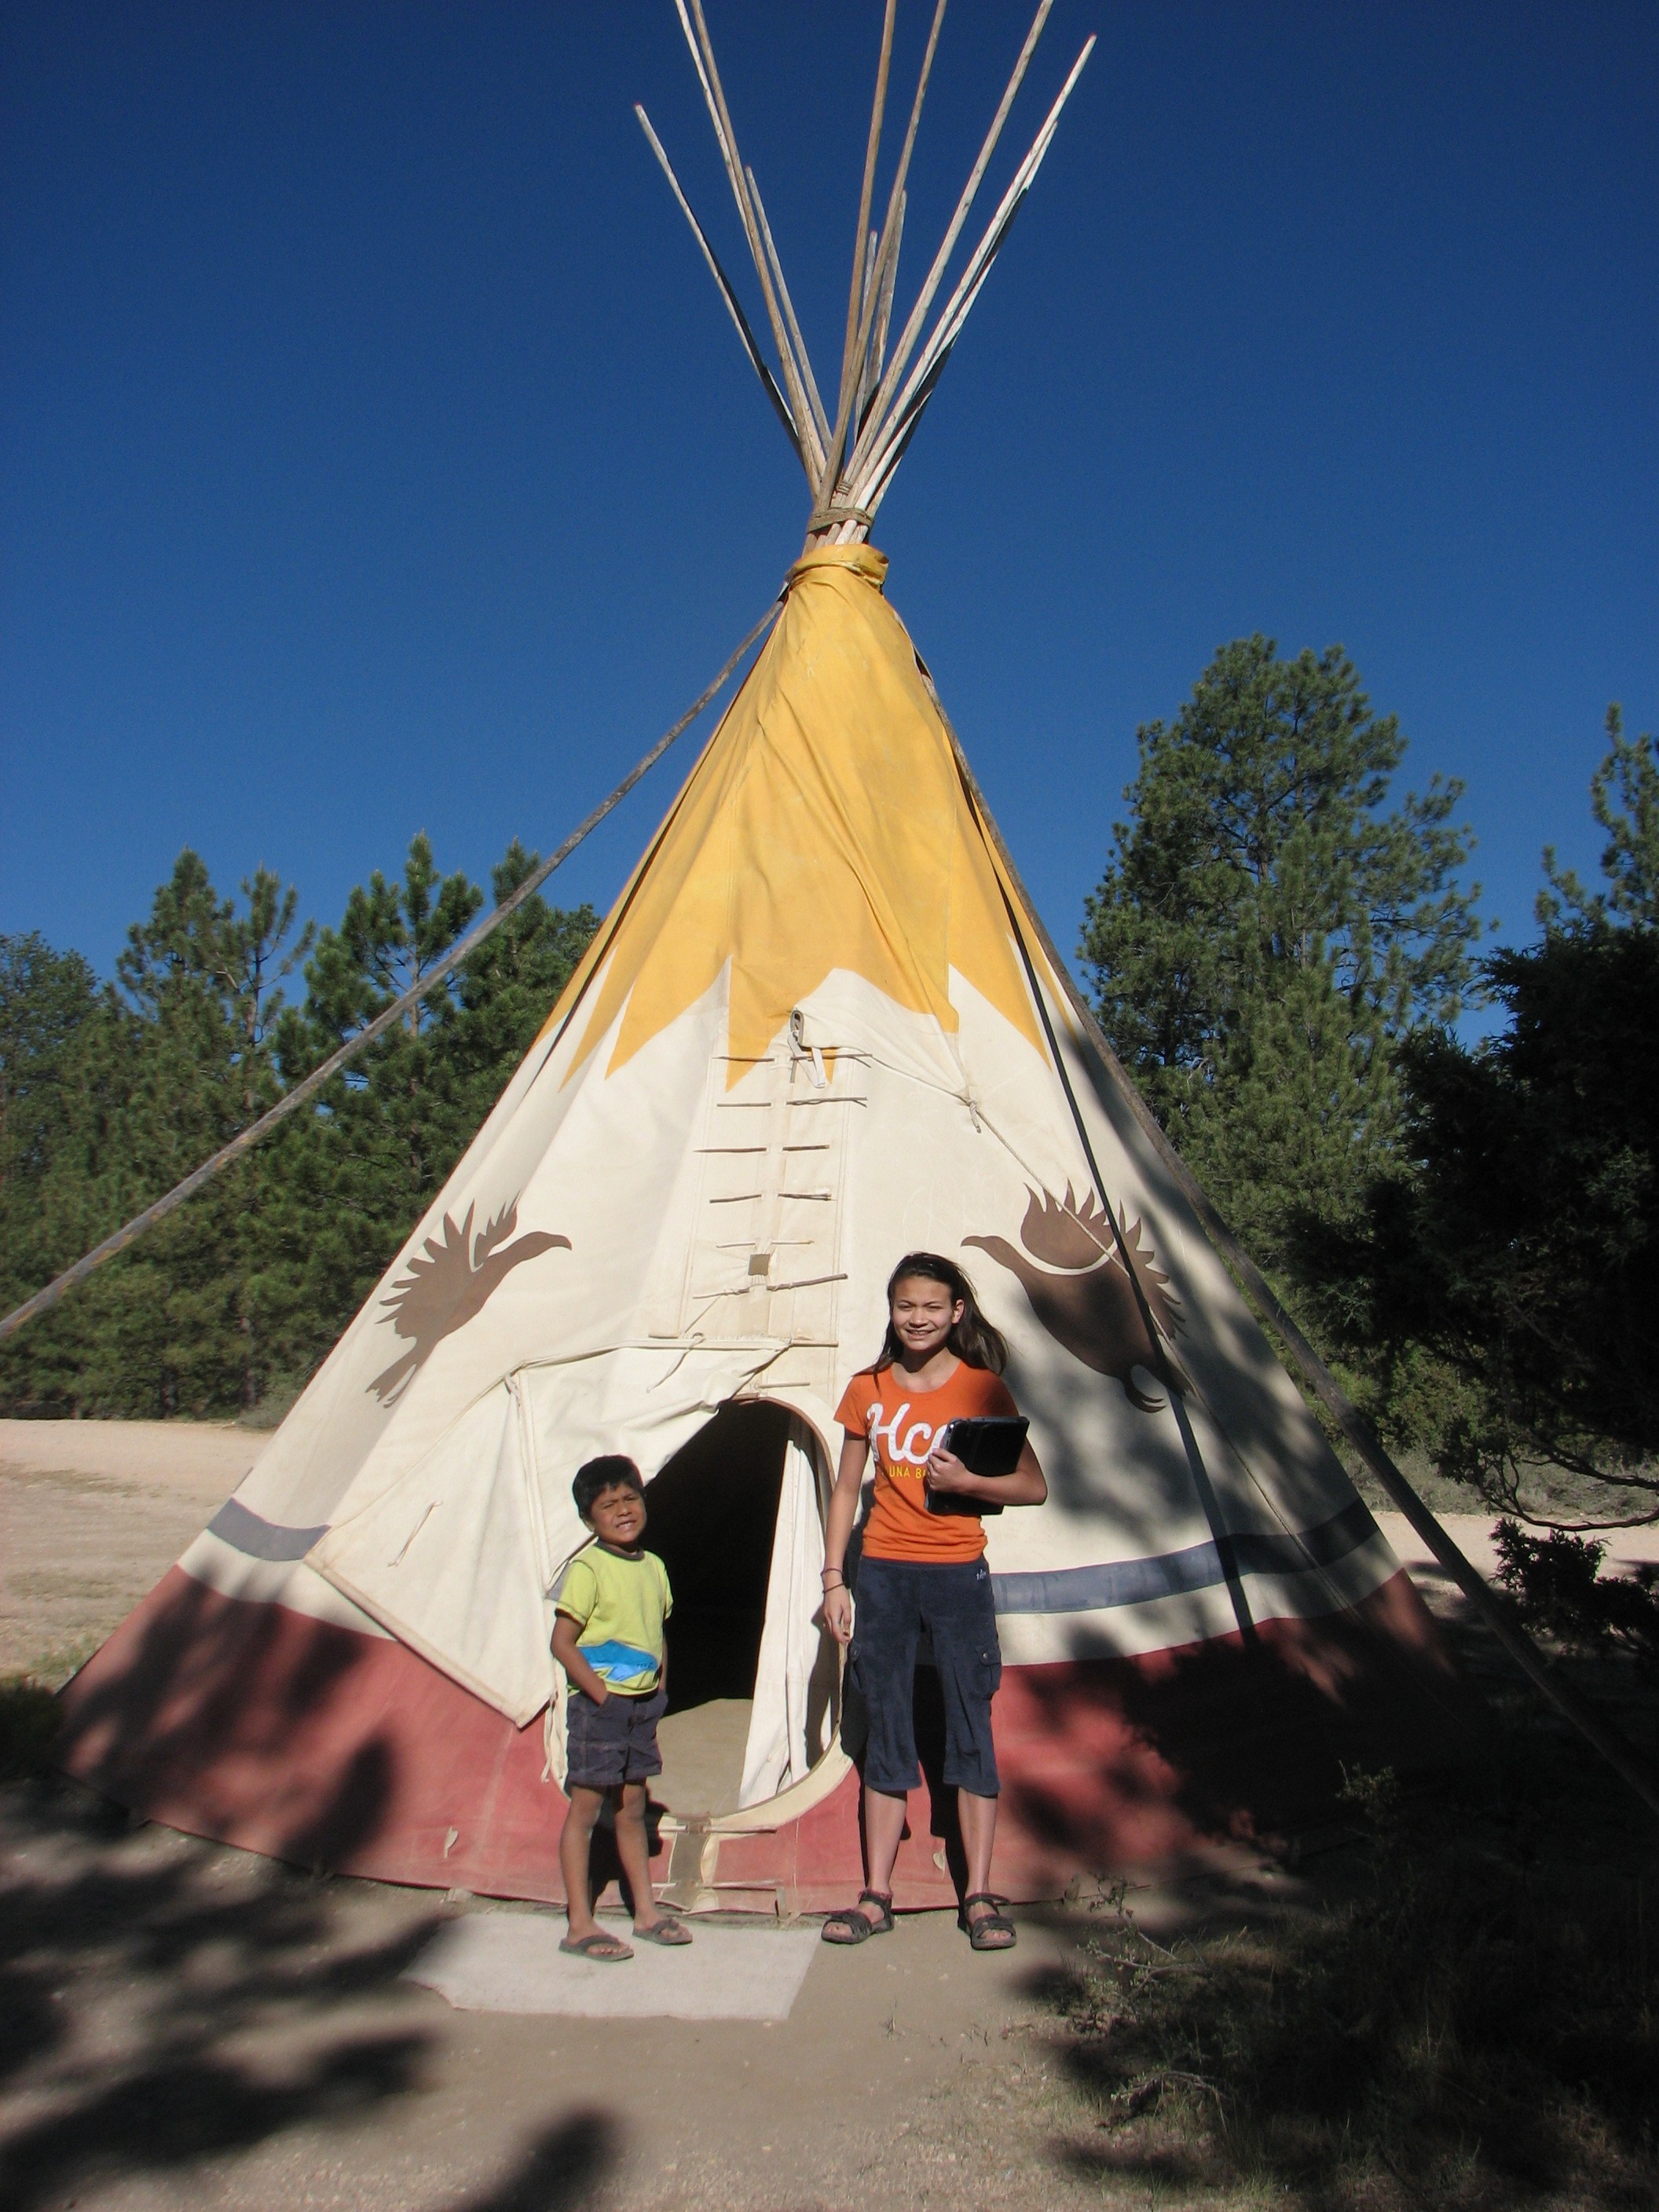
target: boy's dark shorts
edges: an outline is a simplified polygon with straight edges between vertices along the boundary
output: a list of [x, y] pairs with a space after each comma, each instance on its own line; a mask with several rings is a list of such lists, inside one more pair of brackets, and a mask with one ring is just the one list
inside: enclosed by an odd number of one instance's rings
[[663, 1770], [657, 1740], [657, 1724], [666, 1708], [666, 1690], [662, 1685], [645, 1697], [613, 1692], [599, 1704], [574, 1685], [569, 1687], [567, 1713], [568, 1784], [602, 1790], [656, 1776]]
[[921, 1784], [914, 1726], [914, 1685], [918, 1649], [924, 1629], [928, 1633], [943, 1700], [945, 1728], [943, 1782], [988, 1798], [1000, 1793], [991, 1727], [991, 1703], [1000, 1680], [1001, 1662], [989, 1573], [983, 1559], [959, 1563], [914, 1563], [873, 1559], [866, 1554], [859, 1560], [851, 1662], [869, 1715], [863, 1779], [884, 1795], [903, 1795]]

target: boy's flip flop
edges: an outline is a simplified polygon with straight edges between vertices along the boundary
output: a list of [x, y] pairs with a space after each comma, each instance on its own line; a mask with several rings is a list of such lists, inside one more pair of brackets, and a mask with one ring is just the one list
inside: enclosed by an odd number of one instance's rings
[[665, 1915], [647, 1927], [635, 1924], [633, 1931], [636, 1941], [643, 1941], [669, 1948], [679, 1948], [691, 1944], [694, 1939], [690, 1932], [672, 1916]]
[[633, 1958], [634, 1953], [630, 1947], [616, 1936], [598, 1929], [580, 1938], [565, 1937], [558, 1946], [562, 1952], [604, 1963], [619, 1963]]

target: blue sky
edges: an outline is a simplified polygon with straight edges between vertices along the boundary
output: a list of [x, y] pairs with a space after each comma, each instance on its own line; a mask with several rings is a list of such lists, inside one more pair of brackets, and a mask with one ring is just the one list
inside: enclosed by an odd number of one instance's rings
[[[335, 920], [350, 887], [427, 829], [443, 863], [483, 875], [512, 836], [549, 849], [685, 705], [770, 599], [802, 538], [807, 492], [631, 115], [644, 101], [731, 267], [743, 251], [670, 0], [459, 6], [403, 0], [240, 0], [237, 7], [9, 0], [0, 42], [0, 931], [38, 929], [106, 968], [181, 846], [194, 844], [227, 888], [261, 861], [299, 885], [303, 911]], [[1059, 0], [992, 184], [999, 185], [1086, 35], [1101, 43], [878, 523], [892, 596], [930, 665], [1045, 917], [1069, 951], [1133, 764], [1136, 724], [1174, 711], [1219, 642], [1261, 629], [1291, 650], [1340, 641], [1411, 739], [1407, 778], [1464, 777], [1488, 914], [1525, 937], [1544, 842], [1595, 866], [1586, 788], [1612, 697], [1638, 729], [1659, 723], [1659, 11], [1647, 0], [1439, 5]], [[836, 356], [880, 7], [708, 0], [744, 154], [757, 169], [816, 357]], [[918, 148], [900, 295], [919, 281], [1024, 29], [1019, 9], [954, 0]], [[637, 792], [552, 886], [605, 904], [665, 804], [690, 751]], [[929, 9], [903, 0], [896, 70], [912, 81]]]

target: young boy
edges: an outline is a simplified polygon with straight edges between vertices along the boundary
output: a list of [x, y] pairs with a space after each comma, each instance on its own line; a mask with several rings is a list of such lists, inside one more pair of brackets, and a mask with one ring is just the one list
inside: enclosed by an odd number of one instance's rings
[[617, 1851], [631, 1892], [635, 1937], [665, 1946], [682, 1946], [693, 1940], [679, 1921], [658, 1911], [653, 1896], [646, 1826], [647, 1778], [662, 1771], [655, 1730], [666, 1703], [663, 1625], [672, 1608], [672, 1593], [662, 1560], [639, 1546], [647, 1518], [640, 1471], [626, 1456], [607, 1455], [583, 1464], [571, 1486], [578, 1511], [597, 1540], [573, 1559], [557, 1590], [551, 1649], [568, 1679], [567, 1790], [570, 1804], [560, 1840], [560, 1861], [568, 1897], [568, 1930], [561, 1949], [598, 1960], [619, 1962], [635, 1955], [628, 1943], [597, 1928], [590, 1888], [591, 1835], [607, 1797], [613, 1802]]

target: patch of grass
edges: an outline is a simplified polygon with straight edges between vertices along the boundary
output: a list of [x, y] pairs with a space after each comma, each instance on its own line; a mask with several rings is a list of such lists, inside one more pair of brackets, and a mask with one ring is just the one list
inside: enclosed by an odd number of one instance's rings
[[0, 1783], [36, 1779], [49, 1771], [50, 1756], [61, 1722], [60, 1710], [51, 1689], [34, 1674], [15, 1674], [0, 1678]]
[[1370, 1838], [1347, 1902], [1161, 1945], [1139, 1928], [1119, 1893], [1091, 1946], [1092, 1962], [1064, 1996], [1066, 2056], [1097, 2117], [1096, 2172], [1149, 2183], [1178, 2162], [1189, 2187], [1267, 2196], [1318, 2212], [1390, 2212], [1415, 2205], [1468, 2212], [1538, 2207], [1620, 2212], [1659, 2203], [1659, 1897], [1649, 1817], [1617, 1799], [1569, 1743], [1528, 1726], [1511, 1732], [1491, 1771], [1472, 1782], [1407, 1799], [1388, 1775], [1352, 1777], [1348, 1803]]
[[[1432, 1460], [1422, 1451], [1401, 1450], [1396, 1454], [1397, 1463], [1417, 1492], [1437, 1515], [1481, 1515], [1493, 1510], [1473, 1486], [1442, 1474]], [[1374, 1511], [1392, 1512], [1398, 1508], [1358, 1455], [1345, 1444], [1339, 1454], [1361, 1496]]]
[[22, 1668], [0, 1676], [0, 1682], [21, 1682], [35, 1685], [52, 1693], [59, 1690], [99, 1649], [104, 1638], [94, 1632], [73, 1638], [64, 1643], [38, 1650]]
[[236, 1417], [236, 1426], [255, 1431], [273, 1431], [279, 1427], [297, 1401], [310, 1381], [310, 1372], [293, 1376], [282, 1376], [273, 1379], [255, 1407]]

